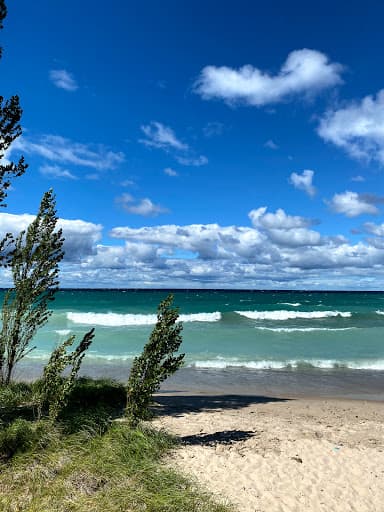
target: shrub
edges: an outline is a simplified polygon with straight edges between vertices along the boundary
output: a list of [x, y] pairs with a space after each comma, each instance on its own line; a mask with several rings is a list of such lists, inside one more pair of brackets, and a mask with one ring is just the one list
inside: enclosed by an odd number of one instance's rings
[[[48, 415], [51, 420], [55, 420], [61, 411], [66, 405], [73, 387], [84, 356], [94, 337], [94, 329], [86, 333], [76, 348], [73, 352], [67, 353], [67, 348], [71, 346], [75, 339], [74, 335], [69, 338], [56, 348], [53, 351], [47, 364], [44, 369], [43, 378], [39, 387], [39, 416], [41, 416], [44, 407], [48, 407]], [[70, 372], [68, 377], [63, 377], [63, 371], [69, 368]]]
[[160, 387], [161, 382], [174, 373], [183, 364], [184, 354], [174, 355], [179, 348], [182, 341], [181, 333], [182, 323], [176, 323], [179, 315], [177, 308], [172, 308], [173, 296], [169, 295], [158, 307], [157, 322], [141, 355], [134, 359], [127, 386], [127, 402], [126, 413], [132, 425], [136, 425], [139, 421], [150, 418], [149, 406], [152, 400], [152, 396]]

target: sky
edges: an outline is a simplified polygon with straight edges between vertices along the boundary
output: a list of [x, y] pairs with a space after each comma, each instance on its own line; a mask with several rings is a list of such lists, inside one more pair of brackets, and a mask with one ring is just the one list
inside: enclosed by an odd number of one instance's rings
[[[247, 1], [111, 0], [107, 3], [96, 0], [20, 0], [8, 3], [8, 13], [0, 38], [3, 54], [0, 64], [0, 92], [5, 98], [18, 93], [23, 108], [22, 133], [2, 160], [15, 161], [22, 153], [30, 166], [24, 176], [15, 179], [0, 218], [0, 233], [24, 229], [36, 213], [44, 191], [54, 188], [58, 213], [66, 242], [60, 277], [62, 287], [115, 288], [202, 288], [384, 290], [384, 79], [382, 26], [384, 3], [377, 1], [356, 2]], [[0, 286], [10, 285], [9, 269], [0, 270]]]

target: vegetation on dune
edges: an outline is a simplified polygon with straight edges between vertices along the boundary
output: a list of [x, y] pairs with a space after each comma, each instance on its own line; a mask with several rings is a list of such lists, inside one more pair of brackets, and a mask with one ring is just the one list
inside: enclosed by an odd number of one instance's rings
[[[57, 226], [56, 204], [53, 190], [44, 193], [37, 216], [28, 227], [17, 236], [8, 233], [0, 242], [0, 265], [8, 266], [14, 285], [5, 295], [1, 315], [0, 346], [0, 510], [6, 512], [113, 512], [118, 511], [145, 512], [223, 512], [229, 509], [215, 502], [184, 477], [162, 464], [161, 459], [177, 442], [168, 435], [138, 423], [150, 416], [149, 408], [153, 393], [159, 389], [161, 383], [182, 365], [184, 354], [174, 355], [181, 343], [182, 323], [177, 323], [178, 309], [170, 307], [174, 297], [170, 296], [159, 305], [157, 323], [141, 355], [135, 359], [127, 387], [112, 381], [77, 378], [81, 362], [94, 337], [94, 328], [88, 332], [71, 352], [75, 337], [71, 336], [53, 351], [40, 380], [33, 383], [12, 382], [15, 366], [34, 349], [31, 343], [36, 333], [48, 320], [51, 313], [49, 306], [58, 288], [59, 263], [64, 256], [62, 231]], [[22, 156], [17, 162], [9, 162], [5, 157], [13, 141], [21, 135], [20, 121], [22, 112], [17, 95], [7, 100], [0, 96], [0, 207], [4, 205], [11, 179], [22, 175], [27, 167]], [[0, 0], [0, 30], [6, 14], [5, 0]]]
[[166, 299], [159, 304], [158, 309], [157, 322], [140, 356], [134, 359], [127, 386], [127, 404], [126, 413], [131, 425], [136, 425], [139, 421], [150, 417], [149, 407], [154, 393], [160, 388], [161, 382], [177, 371], [183, 363], [184, 354], [174, 355], [178, 350], [182, 341], [181, 332], [183, 327], [181, 323], [176, 323], [179, 316], [178, 308], [172, 308], [173, 296], [169, 295]]
[[[68, 406], [59, 416], [59, 421], [53, 422], [48, 420], [32, 421], [9, 418], [9, 423], [2, 428], [0, 438], [0, 510], [7, 512], [15, 511], [36, 512], [113, 512], [120, 511], [143, 512], [221, 512], [230, 511], [228, 507], [214, 502], [211, 496], [200, 489], [193, 483], [162, 463], [163, 457], [178, 444], [176, 440], [167, 434], [144, 426], [133, 428], [121, 416], [125, 401], [125, 390], [123, 385], [107, 380], [100, 381], [82, 378], [76, 381]], [[34, 393], [32, 384], [23, 390], [28, 398]]]

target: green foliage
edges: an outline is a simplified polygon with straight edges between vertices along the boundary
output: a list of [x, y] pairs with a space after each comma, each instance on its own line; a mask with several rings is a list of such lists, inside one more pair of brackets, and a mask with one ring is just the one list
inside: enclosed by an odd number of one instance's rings
[[[86, 351], [89, 347], [94, 337], [94, 329], [86, 333], [74, 351], [67, 353], [67, 348], [72, 346], [75, 339], [74, 335], [69, 338], [53, 350], [49, 360], [43, 371], [43, 378], [41, 382], [41, 387], [39, 405], [39, 416], [41, 416], [42, 410], [45, 406], [48, 407], [48, 415], [51, 421], [56, 420], [62, 409], [67, 405], [70, 394], [74, 386], [76, 378]], [[63, 373], [65, 370], [69, 370], [69, 375], [64, 378]]]
[[112, 512], [121, 511], [142, 512], [227, 512], [231, 509], [215, 503], [207, 493], [202, 492], [191, 482], [162, 463], [162, 459], [175, 445], [175, 440], [165, 433], [146, 428], [131, 429], [126, 422], [113, 422], [106, 431], [101, 434], [94, 432], [63, 434], [55, 438], [54, 431], [58, 425], [50, 424], [46, 425], [48, 436], [54, 438], [47, 448], [42, 448], [39, 441], [30, 451], [14, 458], [6, 465], [1, 465], [0, 480], [0, 510], [7, 512], [18, 510], [29, 512], [45, 511], [54, 512]]
[[107, 405], [114, 409], [119, 413], [124, 409], [126, 402], [126, 390], [123, 384], [114, 380], [106, 378], [94, 379], [87, 377], [79, 377], [76, 381], [70, 396], [68, 404], [68, 409], [72, 409], [75, 411], [92, 408], [100, 404]]
[[[21, 118], [22, 112], [19, 102], [19, 97], [16, 94], [6, 101], [3, 96], [0, 96], [0, 160], [3, 158], [5, 153], [9, 148], [14, 140], [22, 134], [21, 127], [19, 123]], [[0, 164], [0, 205], [5, 206], [3, 202], [7, 195], [7, 189], [10, 187], [10, 178], [21, 176], [25, 171], [27, 167], [23, 156], [16, 162], [6, 162]]]
[[169, 295], [158, 307], [157, 322], [141, 355], [134, 359], [127, 386], [127, 402], [126, 413], [132, 425], [136, 425], [139, 420], [150, 418], [149, 406], [152, 400], [152, 396], [160, 387], [161, 382], [174, 373], [183, 364], [184, 354], [174, 355], [178, 350], [182, 341], [181, 333], [182, 323], [176, 323], [179, 315], [177, 308], [172, 308], [173, 296]]
[[6, 460], [10, 458], [18, 451], [24, 451], [31, 447], [35, 441], [36, 438], [34, 429], [31, 422], [24, 419], [18, 418], [12, 423], [1, 430], [0, 431], [0, 460]]
[[[20, 123], [22, 112], [19, 101], [19, 98], [16, 94], [6, 101], [0, 94], [0, 206], [5, 206], [4, 201], [7, 195], [7, 190], [11, 183], [11, 178], [21, 176], [27, 168], [23, 156], [15, 163], [7, 160], [3, 160], [6, 152], [10, 147], [13, 141], [22, 134]], [[9, 232], [0, 242], [0, 264], [5, 264], [7, 260], [7, 256], [4, 252], [12, 240], [12, 236]], [[0, 29], [3, 29], [3, 21], [6, 16], [7, 12], [6, 6], [4, 0], [0, 0]], [[0, 48], [0, 59], [2, 54], [2, 48]]]
[[0, 409], [1, 411], [14, 409], [24, 404], [29, 403], [32, 401], [33, 394], [32, 387], [30, 384], [22, 382], [14, 382], [16, 383], [11, 383], [7, 386], [0, 386]]
[[46, 323], [51, 313], [48, 307], [49, 302], [53, 300], [58, 284], [59, 263], [63, 256], [62, 246], [64, 241], [61, 230], [56, 230], [57, 217], [55, 207], [55, 197], [52, 190], [44, 193], [37, 216], [27, 229], [19, 234], [14, 243], [14, 248], [11, 254], [10, 264], [14, 287], [5, 294], [1, 316], [2, 324], [0, 335], [0, 381], [6, 385], [10, 382], [15, 365], [34, 348], [29, 346], [32, 339], [38, 329]]

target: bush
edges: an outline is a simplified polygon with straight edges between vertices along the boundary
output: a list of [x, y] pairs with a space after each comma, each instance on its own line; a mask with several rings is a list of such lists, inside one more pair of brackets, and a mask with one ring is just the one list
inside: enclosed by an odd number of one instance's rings
[[9, 425], [0, 431], [0, 460], [6, 460], [10, 458], [18, 451], [24, 451], [30, 448], [36, 442], [36, 432], [32, 427], [32, 423], [24, 419], [19, 418]]
[[179, 348], [182, 341], [181, 333], [182, 323], [176, 323], [179, 315], [177, 308], [172, 308], [173, 296], [169, 295], [158, 307], [157, 322], [141, 355], [134, 359], [127, 386], [127, 401], [126, 414], [130, 422], [134, 426], [141, 420], [149, 419], [150, 415], [149, 406], [152, 400], [152, 396], [160, 387], [161, 382], [174, 373], [183, 364], [184, 354], [173, 356]]

